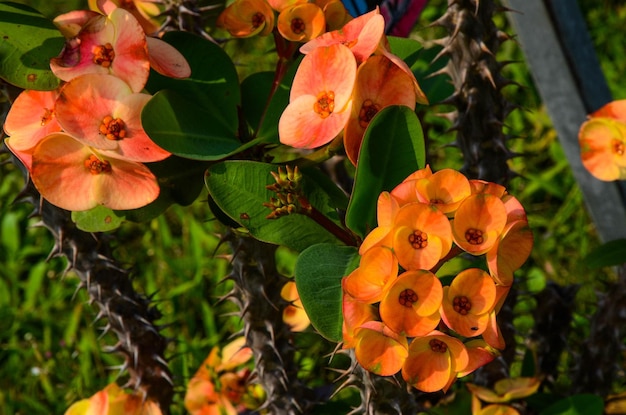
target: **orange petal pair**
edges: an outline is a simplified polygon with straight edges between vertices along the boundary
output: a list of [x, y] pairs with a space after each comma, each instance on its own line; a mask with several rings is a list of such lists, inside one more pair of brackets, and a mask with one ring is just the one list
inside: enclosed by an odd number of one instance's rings
[[113, 383], [108, 385], [106, 388], [98, 392], [88, 399], [82, 400], [73, 404], [65, 413], [65, 415], [89, 415], [93, 414], [104, 415], [161, 415], [161, 411], [156, 403], [152, 401], [146, 401], [143, 395], [139, 394], [130, 394], [121, 389], [117, 384]]

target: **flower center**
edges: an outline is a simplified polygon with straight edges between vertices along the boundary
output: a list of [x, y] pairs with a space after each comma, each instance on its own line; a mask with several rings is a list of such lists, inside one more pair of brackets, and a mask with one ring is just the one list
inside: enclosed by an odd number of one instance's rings
[[379, 110], [379, 106], [369, 99], [366, 99], [363, 103], [359, 112], [359, 124], [362, 128], [366, 128], [369, 123]]
[[317, 95], [317, 100], [314, 105], [314, 111], [322, 118], [327, 118], [334, 110], [334, 92], [330, 91], [328, 92], [324, 91]]
[[105, 45], [99, 45], [95, 46], [92, 50], [93, 56], [93, 63], [100, 65], [105, 68], [109, 68], [110, 67], [115, 56], [115, 53], [111, 44], [107, 42]]
[[440, 340], [436, 339], [433, 339], [429, 341], [429, 345], [432, 351], [440, 353], [444, 353], [446, 352], [448, 348], [446, 343]]
[[406, 289], [400, 293], [398, 298], [399, 304], [403, 306], [408, 308], [412, 307], [413, 304], [418, 301], [418, 295], [411, 289]]
[[468, 243], [472, 245], [479, 245], [483, 243], [484, 241], [483, 233], [480, 229], [470, 228], [466, 230], [465, 234], [465, 238]]
[[422, 249], [428, 247], [428, 234], [419, 230], [414, 230], [408, 237], [408, 241], [411, 245], [413, 249]]
[[453, 309], [458, 313], [462, 315], [467, 315], [468, 313], [471, 309], [471, 303], [469, 299], [465, 296], [458, 296], [454, 298], [453, 303]]
[[89, 170], [89, 172], [93, 175], [104, 173], [109, 173], [112, 171], [110, 163], [107, 161], [98, 159], [95, 155], [91, 154], [84, 162], [84, 166]]
[[126, 137], [126, 133], [124, 121], [116, 117], [115, 119], [111, 116], [107, 116], [103, 119], [99, 128], [99, 132], [104, 135], [110, 140], [120, 140]]
[[41, 118], [41, 126], [45, 126], [48, 122], [50, 122], [53, 116], [53, 111], [47, 108], [44, 108], [44, 113]]
[[612, 139], [611, 145], [611, 149], [613, 153], [617, 155], [622, 156], [625, 154], [626, 150], [626, 145], [621, 141], [616, 139]]
[[305, 22], [300, 18], [293, 18], [291, 22], [291, 28], [292, 32], [296, 34], [300, 34], [304, 32], [306, 27]]
[[252, 25], [255, 29], [259, 27], [264, 24], [265, 20], [265, 16], [262, 13], [258, 12], [252, 16]]

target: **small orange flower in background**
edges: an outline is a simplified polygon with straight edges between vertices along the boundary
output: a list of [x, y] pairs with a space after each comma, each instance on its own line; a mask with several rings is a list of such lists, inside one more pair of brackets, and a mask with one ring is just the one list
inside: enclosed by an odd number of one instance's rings
[[302, 304], [294, 281], [288, 281], [283, 287], [281, 291], [281, 297], [290, 303], [285, 308], [283, 312], [283, 321], [289, 325], [292, 331], [299, 332], [305, 330], [310, 325], [310, 321]]
[[493, 309], [496, 303], [496, 286], [490, 275], [477, 268], [470, 268], [459, 273], [453, 280], [449, 287], [444, 287], [444, 292], [441, 313], [442, 319], [447, 326], [464, 337], [472, 337], [482, 334], [485, 330], [489, 321], [489, 314]]
[[355, 331], [355, 355], [357, 360], [362, 367], [371, 372], [381, 376], [390, 376], [400, 371], [408, 355], [408, 343], [406, 337], [400, 335], [386, 327], [383, 322], [375, 321], [371, 321], [364, 324]]
[[429, 271], [423, 270], [404, 272], [395, 279], [381, 302], [379, 311], [382, 320], [389, 328], [398, 333], [410, 337], [426, 335], [435, 329], [441, 320], [439, 310], [443, 296], [443, 291], [441, 283], [437, 277]]
[[411, 385], [424, 392], [435, 392], [440, 390], [447, 391], [457, 377], [457, 373], [465, 369], [469, 362], [469, 355], [462, 342], [439, 331], [434, 331], [425, 336], [416, 338], [409, 345], [409, 354], [402, 368], [402, 377]]
[[91, 398], [82, 400], [71, 405], [65, 413], [65, 415], [161, 415], [161, 411], [156, 403], [152, 401], [146, 401], [143, 394], [130, 394], [121, 389], [117, 384], [112, 383], [102, 390], [93, 395]]
[[330, 142], [342, 131], [350, 115], [352, 95], [356, 74], [356, 62], [354, 56], [348, 48], [341, 44], [336, 44], [326, 47], [319, 47], [304, 57], [296, 73], [290, 94], [290, 101], [280, 118], [278, 129], [281, 143], [298, 148], [315, 148]]
[[251, 371], [247, 367], [239, 368], [252, 358], [252, 350], [245, 346], [245, 338], [241, 337], [231, 342], [220, 351], [219, 347], [214, 347], [194, 376], [189, 382], [184, 401], [185, 408], [193, 415], [235, 415], [246, 408], [246, 397], [254, 393], [254, 387], [248, 384], [248, 379]]
[[391, 284], [396, 278], [398, 274], [398, 262], [390, 249], [385, 247], [373, 247], [363, 254], [359, 266], [346, 277], [342, 281], [344, 289], [357, 300], [367, 303], [372, 304], [380, 301]]
[[227, 7], [219, 16], [217, 20], [217, 26], [226, 30], [233, 36], [244, 38], [256, 35], [265, 36], [270, 34], [274, 27], [275, 16], [272, 7], [264, 0], [236, 0]]
[[352, 18], [342, 2], [339, 0], [316, 0], [315, 2], [322, 10], [324, 14], [326, 23], [326, 27], [328, 31], [332, 31], [340, 29], [352, 19]]
[[460, 205], [455, 213], [452, 228], [455, 243], [463, 250], [473, 255], [482, 255], [491, 249], [497, 241], [503, 230], [506, 224], [507, 218], [507, 213], [504, 204], [500, 198], [489, 194], [479, 193], [467, 197]]
[[420, 203], [411, 203], [400, 208], [394, 220], [393, 239], [393, 248], [399, 263], [406, 270], [431, 269], [450, 251], [452, 244], [452, 235], [449, 220], [442, 212], [432, 205]]
[[589, 119], [581, 125], [579, 132], [579, 141], [583, 166], [597, 179], [605, 181], [622, 180], [626, 179], [626, 100], [617, 100], [609, 103], [595, 112], [589, 115]]
[[[513, 400], [527, 397], [535, 393], [538, 389], [541, 383], [540, 378], [521, 377], [519, 378], [508, 378], [502, 379], [496, 382], [493, 390], [484, 387], [469, 383], [466, 386], [472, 394], [472, 415], [518, 415], [519, 413], [516, 409], [509, 405], [503, 404]], [[481, 404], [482, 401], [492, 404], [484, 407]]]
[[360, 65], [357, 73], [353, 99], [352, 113], [345, 128], [344, 137], [344, 146], [348, 157], [352, 163], [356, 165], [360, 148], [364, 133], [372, 118], [382, 109], [391, 105], [403, 105], [413, 109], [415, 108], [416, 97], [412, 89], [412, 79], [385, 56], [372, 56]]
[[280, 34], [287, 40], [298, 42], [305, 42], [318, 36], [324, 32], [326, 25], [324, 14], [321, 8], [314, 3], [300, 3], [285, 9], [280, 12], [277, 21], [277, 27]]

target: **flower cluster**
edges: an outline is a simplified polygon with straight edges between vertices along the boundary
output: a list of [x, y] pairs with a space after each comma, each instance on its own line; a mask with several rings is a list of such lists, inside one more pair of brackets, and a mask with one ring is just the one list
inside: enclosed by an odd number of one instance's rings
[[602, 181], [626, 180], [626, 100], [618, 100], [609, 103], [590, 115], [588, 120], [581, 125], [579, 132], [579, 142], [581, 149], [582, 164], [594, 176]]
[[91, 397], [77, 402], [71, 405], [65, 413], [65, 415], [89, 415], [93, 414], [104, 415], [161, 415], [162, 412], [154, 401], [146, 401], [143, 394], [130, 394], [121, 389], [117, 384], [112, 383], [102, 390], [98, 392]]
[[245, 38], [256, 35], [265, 36], [270, 34], [275, 28], [285, 40], [296, 42], [305, 42], [316, 37], [328, 30], [338, 29], [343, 26], [351, 17], [340, 0], [319, 0], [312, 2], [305, 0], [234, 0], [220, 15], [217, 21], [217, 26], [227, 30], [232, 36]]
[[290, 94], [290, 101], [279, 121], [279, 135], [281, 143], [298, 148], [314, 148], [328, 143], [343, 132], [343, 142], [348, 158], [356, 165], [364, 132], [372, 119], [381, 109], [393, 105], [404, 105], [414, 110], [416, 102], [428, 103], [409, 67], [398, 57], [392, 54], [384, 32], [385, 21], [377, 9], [350, 21], [338, 30], [327, 32], [303, 45], [300, 50], [305, 55], [296, 73]]
[[180, 78], [190, 76], [190, 68], [182, 55], [162, 40], [148, 37], [131, 13], [109, 1], [99, 1], [103, 14], [89, 10], [75, 11], [59, 16], [54, 22], [66, 38], [66, 45], [60, 56], [52, 59], [50, 66], [54, 74], [65, 82], [55, 91], [23, 91], [15, 100], [4, 125], [5, 132], [10, 136], [6, 141], [7, 146], [27, 168], [34, 184], [44, 198], [51, 203], [67, 210], [78, 211], [87, 210], [100, 205], [116, 210], [135, 209], [146, 205], [158, 198], [159, 188], [156, 177], [143, 163], [164, 160], [171, 154], [154, 144], [142, 128], [140, 114], [151, 95], [141, 92], [146, 84], [151, 66], [165, 75]]
[[251, 373], [249, 367], [243, 367], [252, 357], [252, 352], [250, 348], [245, 346], [245, 337], [239, 337], [228, 344], [220, 351], [219, 347], [214, 347], [207, 358], [189, 382], [184, 401], [185, 407], [191, 415], [218, 415], [222, 414], [235, 415], [246, 409], [255, 409], [262, 396], [258, 396], [260, 392], [255, 386], [247, 385]]
[[[458, 376], [463, 376], [491, 360], [505, 346], [496, 322], [496, 316], [513, 282], [513, 272], [523, 264], [530, 254], [533, 238], [522, 206], [502, 185], [478, 180], [469, 180], [456, 170], [446, 169], [434, 173], [427, 167], [412, 174], [390, 192], [384, 192], [379, 196], [377, 210], [378, 226], [369, 233], [360, 247], [360, 266], [343, 279], [344, 299], [344, 348], [354, 348], [357, 360], [365, 369], [381, 375], [392, 375], [401, 370], [403, 378], [417, 389], [428, 392], [447, 390]], [[478, 268], [469, 268], [461, 271], [445, 287], [435, 273], [444, 262], [463, 252], [475, 256], [485, 256], [488, 272]]]

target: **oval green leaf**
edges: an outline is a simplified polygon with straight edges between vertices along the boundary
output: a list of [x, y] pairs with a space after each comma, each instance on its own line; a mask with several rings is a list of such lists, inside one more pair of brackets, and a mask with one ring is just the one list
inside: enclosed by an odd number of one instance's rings
[[297, 260], [295, 268], [295, 279], [298, 292], [304, 308], [313, 326], [322, 336], [331, 341], [338, 342], [342, 340], [342, 325], [343, 321], [342, 306], [342, 296], [341, 279], [357, 267], [360, 259], [356, 247], [338, 246], [330, 244], [316, 244], [302, 251]]
[[[274, 182], [270, 172], [277, 172], [278, 166], [270, 164], [248, 161], [225, 161], [213, 165], [209, 168], [205, 181], [210, 194], [217, 206], [233, 220], [247, 229], [256, 238], [262, 241], [286, 246], [297, 251], [301, 251], [310, 246], [319, 243], [340, 244], [339, 240], [327, 230], [309, 217], [301, 214], [294, 214], [274, 219], [265, 219], [271, 210], [262, 204], [269, 202], [274, 193], [265, 188]], [[311, 204], [326, 217], [339, 225], [339, 219], [332, 198], [303, 171], [303, 190]]]
[[80, 211], [72, 212], [71, 216], [72, 220], [80, 230], [87, 232], [104, 232], [113, 230], [120, 226], [124, 222], [125, 218], [112, 210], [103, 206], [98, 206], [87, 211]]
[[60, 80], [50, 71], [50, 59], [59, 55], [66, 41], [53, 23], [31, 7], [21, 4], [10, 2], [0, 2], [0, 77], [9, 83], [24, 89], [43, 90], [53, 90], [60, 84]]
[[425, 166], [425, 151], [423, 133], [420, 122], [414, 111], [405, 106], [391, 106], [382, 109], [371, 121], [364, 136], [356, 171], [354, 189], [348, 208], [346, 219], [347, 226], [354, 232], [363, 237], [376, 226], [376, 211], [378, 195], [383, 191], [390, 191], [412, 173]]

